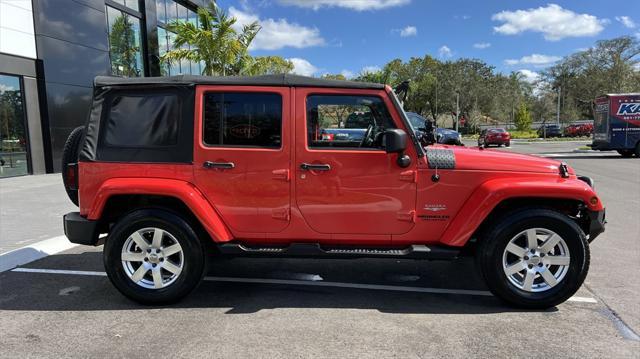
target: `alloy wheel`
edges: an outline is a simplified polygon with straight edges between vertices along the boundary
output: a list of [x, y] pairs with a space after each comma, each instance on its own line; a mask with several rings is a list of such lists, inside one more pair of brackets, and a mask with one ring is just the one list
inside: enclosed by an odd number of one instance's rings
[[568, 271], [570, 263], [570, 255], [568, 247], [563, 238], [553, 231], [542, 228], [530, 228], [519, 233], [510, 240], [504, 250], [502, 263], [504, 273], [508, 279], [516, 288], [529, 292], [544, 292], [554, 287], [564, 279]]
[[184, 255], [183, 250], [176, 238], [171, 233], [159, 228], [151, 227], [138, 230], [131, 234], [126, 240], [122, 248], [121, 257], [122, 265], [127, 276], [135, 283], [143, 288], [152, 289], [158, 289], [167, 287], [176, 281], [182, 271], [184, 264]]

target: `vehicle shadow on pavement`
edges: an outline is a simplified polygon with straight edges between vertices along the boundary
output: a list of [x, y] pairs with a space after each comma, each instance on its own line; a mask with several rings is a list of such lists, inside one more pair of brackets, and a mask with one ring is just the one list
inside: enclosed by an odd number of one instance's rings
[[[10, 272], [0, 273], [0, 310], [17, 311], [88, 311], [211, 308], [223, 309], [225, 314], [249, 314], [271, 309], [288, 308], [333, 309], [355, 309], [376, 310], [384, 313], [445, 314], [484, 314], [520, 311], [506, 306], [493, 296], [419, 293], [410, 291], [376, 290], [358, 288], [288, 284], [248, 283], [205, 281], [183, 301], [171, 306], [153, 307], [140, 305], [125, 298], [112, 286], [107, 277], [103, 276]], [[303, 281], [307, 280], [355, 284], [471, 290], [486, 290], [475, 270], [473, 260], [465, 259], [449, 262], [376, 259], [343, 260], [214, 258], [207, 273], [207, 277], [277, 279]], [[63, 254], [51, 256], [24, 266], [29, 268], [103, 272], [101, 252], [86, 252], [77, 254]]]

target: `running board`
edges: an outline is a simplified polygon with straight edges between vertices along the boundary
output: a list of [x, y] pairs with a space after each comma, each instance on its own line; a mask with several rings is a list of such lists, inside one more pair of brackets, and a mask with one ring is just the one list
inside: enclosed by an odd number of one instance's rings
[[218, 244], [218, 248], [223, 255], [241, 256], [276, 257], [314, 257], [337, 258], [396, 258], [419, 259], [455, 259], [458, 255], [460, 251], [454, 248], [435, 246], [429, 247], [425, 245], [413, 245], [402, 248], [388, 248], [348, 247], [344, 246], [340, 247], [332, 247], [322, 246], [317, 243], [293, 243], [287, 246], [271, 246], [273, 247], [250, 245], [236, 242], [228, 243]]

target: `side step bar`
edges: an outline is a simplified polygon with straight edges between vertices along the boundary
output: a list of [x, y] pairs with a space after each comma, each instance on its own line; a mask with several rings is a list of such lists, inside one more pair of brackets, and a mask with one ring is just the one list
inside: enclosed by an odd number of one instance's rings
[[235, 242], [224, 243], [217, 246], [221, 253], [225, 255], [238, 256], [279, 257], [313, 257], [336, 258], [395, 258], [418, 259], [455, 259], [461, 250], [454, 248], [434, 246], [430, 247], [424, 245], [413, 245], [402, 248], [379, 248], [357, 247], [324, 247], [317, 243], [293, 243], [288, 246], [280, 247], [263, 247]]

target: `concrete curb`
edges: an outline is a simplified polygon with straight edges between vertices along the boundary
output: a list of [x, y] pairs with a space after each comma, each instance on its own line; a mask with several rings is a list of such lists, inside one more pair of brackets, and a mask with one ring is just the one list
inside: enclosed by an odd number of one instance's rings
[[45, 240], [20, 248], [4, 253], [0, 255], [0, 273], [45, 257], [73, 248], [78, 245], [71, 243], [64, 235]]

